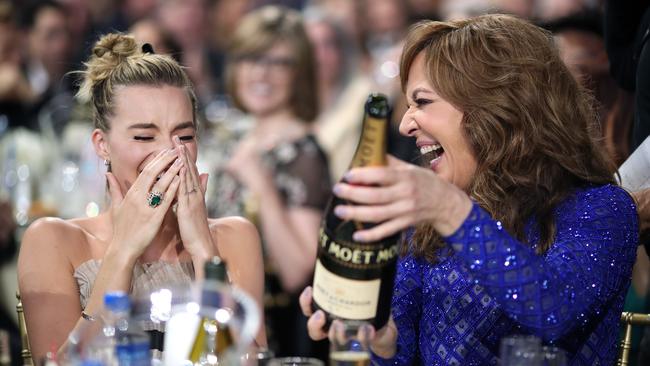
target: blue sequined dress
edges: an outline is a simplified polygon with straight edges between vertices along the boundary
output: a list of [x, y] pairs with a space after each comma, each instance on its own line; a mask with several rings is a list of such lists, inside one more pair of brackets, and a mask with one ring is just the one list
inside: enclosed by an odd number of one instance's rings
[[[637, 247], [638, 219], [635, 206], [630, 196], [620, 188], [610, 185], [579, 190], [555, 209], [557, 229], [556, 242], [543, 256], [536, 255], [533, 248], [514, 239], [485, 211], [475, 204], [469, 216], [455, 233], [445, 239], [448, 245], [440, 251], [438, 264], [431, 264], [424, 259], [406, 256], [399, 260], [392, 307], [393, 317], [399, 331], [397, 353], [393, 359], [388, 360], [373, 356], [373, 365], [493, 365], [498, 363], [499, 343], [503, 337], [516, 334], [533, 334], [541, 338], [545, 344], [553, 344], [567, 351], [571, 365], [612, 365], [616, 358], [619, 333], [619, 319], [629, 284]], [[536, 243], [539, 235], [529, 228], [528, 233], [529, 242]]]

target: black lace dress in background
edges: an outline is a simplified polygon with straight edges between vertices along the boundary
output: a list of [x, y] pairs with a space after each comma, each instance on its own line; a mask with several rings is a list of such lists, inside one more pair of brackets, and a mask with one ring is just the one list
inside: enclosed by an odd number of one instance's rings
[[[326, 156], [312, 135], [307, 135], [296, 140], [280, 143], [262, 156], [263, 164], [272, 172], [274, 184], [287, 207], [305, 207], [323, 211], [330, 196], [331, 184]], [[264, 297], [265, 313], [269, 346], [278, 356], [323, 356], [323, 345], [319, 346], [310, 341], [306, 331], [306, 319], [301, 313], [298, 302], [299, 293], [288, 293], [283, 290], [272, 263], [265, 257], [265, 293]], [[244, 216], [258, 225], [258, 202], [252, 195], [226, 172], [218, 169], [209, 188], [208, 205], [211, 217], [234, 215]], [[230, 140], [230, 146], [220, 145], [227, 150], [224, 159], [231, 155], [232, 150], [237, 144]], [[303, 285], [310, 285], [311, 275]], [[315, 233], [313, 245], [317, 245], [317, 237]], [[312, 262], [315, 258], [305, 258]]]

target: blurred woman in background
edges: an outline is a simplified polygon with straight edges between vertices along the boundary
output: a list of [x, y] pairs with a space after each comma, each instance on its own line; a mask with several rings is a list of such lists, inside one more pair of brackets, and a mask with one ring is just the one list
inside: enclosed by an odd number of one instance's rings
[[353, 41], [348, 36], [337, 21], [323, 9], [313, 5], [305, 10], [305, 24], [307, 33], [313, 48], [317, 66], [317, 72], [319, 107], [319, 113], [314, 124], [315, 133], [318, 141], [327, 154], [331, 177], [335, 180], [339, 179], [348, 167], [359, 139], [361, 130], [361, 120], [363, 116], [363, 104], [372, 89], [372, 81], [360, 69], [360, 52]]
[[260, 231], [266, 257], [267, 285], [265, 300], [270, 339], [274, 341], [270, 346], [280, 355], [299, 355], [311, 353], [305, 330], [305, 320], [300, 312], [297, 300], [299, 291], [310, 281], [316, 254], [316, 241], [321, 215], [330, 193], [330, 182], [326, 157], [312, 134], [311, 125], [317, 114], [316, 70], [311, 47], [298, 12], [281, 7], [267, 6], [249, 13], [242, 21], [232, 38], [226, 75], [227, 87], [235, 105], [252, 119], [252, 125], [230, 153], [226, 169], [236, 181], [235, 186], [217, 181], [216, 207], [239, 206], [257, 225]]

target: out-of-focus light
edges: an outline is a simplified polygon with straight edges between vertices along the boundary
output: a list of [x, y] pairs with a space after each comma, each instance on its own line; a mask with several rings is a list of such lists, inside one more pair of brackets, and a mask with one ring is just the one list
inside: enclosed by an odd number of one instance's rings
[[17, 172], [18, 179], [21, 181], [25, 181], [29, 178], [30, 174], [30, 170], [28, 166], [24, 164], [23, 164], [18, 167]]
[[392, 61], [385, 61], [380, 67], [382, 75], [386, 77], [387, 78], [394, 78], [398, 76], [399, 74], [399, 68], [396, 62]]
[[231, 317], [231, 313], [228, 309], [220, 308], [215, 313], [215, 318], [218, 322], [223, 323], [228, 323]]
[[188, 313], [194, 314], [198, 314], [200, 310], [200, 307], [198, 303], [194, 302], [190, 302], [186, 305], [186, 309]]
[[162, 289], [152, 293], [150, 297], [151, 303], [151, 307], [150, 316], [151, 320], [155, 322], [159, 322], [168, 321], [171, 316], [171, 310], [172, 292], [167, 289]]
[[98, 216], [100, 210], [99, 206], [96, 202], [92, 201], [86, 205], [85, 212], [87, 217], [94, 217]]

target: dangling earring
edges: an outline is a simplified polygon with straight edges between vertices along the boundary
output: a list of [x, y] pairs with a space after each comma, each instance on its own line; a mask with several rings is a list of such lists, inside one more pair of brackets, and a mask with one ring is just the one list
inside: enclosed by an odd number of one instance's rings
[[104, 164], [106, 167], [108, 172], [112, 171], [111, 170], [111, 164], [110, 160], [106, 159], [104, 159]]

